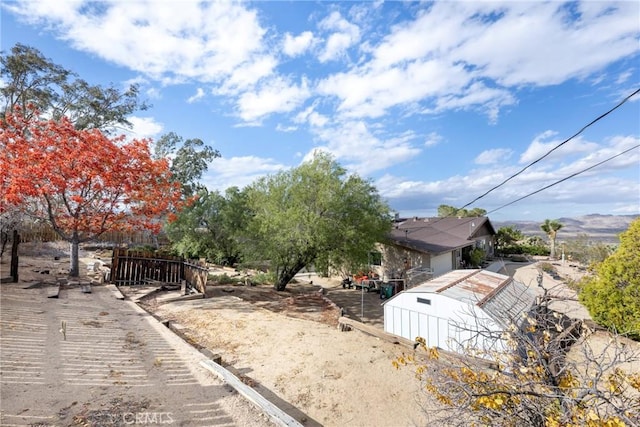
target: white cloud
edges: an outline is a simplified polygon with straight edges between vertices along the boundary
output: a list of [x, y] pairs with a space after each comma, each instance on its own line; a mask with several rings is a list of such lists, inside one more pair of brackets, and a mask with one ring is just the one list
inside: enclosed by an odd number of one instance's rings
[[464, 93], [441, 96], [436, 103], [436, 107], [431, 111], [436, 112], [440, 112], [448, 110], [453, 110], [475, 108], [481, 109], [488, 117], [490, 123], [495, 124], [498, 120], [498, 116], [500, 111], [503, 107], [515, 104], [515, 99], [509, 91], [503, 89], [487, 88], [483, 82], [474, 82], [467, 88], [465, 88]]
[[[536, 210], [531, 211], [534, 215], [549, 216], [548, 212], [572, 212], [573, 215], [593, 213], [597, 213], [599, 208], [610, 210], [614, 205], [621, 209], [627, 209], [626, 213], [638, 213], [638, 196], [640, 186], [637, 180], [622, 177], [608, 176], [606, 168], [598, 174], [576, 177], [541, 192], [490, 215], [492, 218], [502, 216], [506, 212], [512, 212], [506, 217], [515, 218], [523, 218], [522, 206], [531, 206], [531, 200], [535, 201]], [[434, 215], [438, 205], [443, 203], [458, 206], [468, 203], [516, 171], [514, 167], [496, 165], [492, 168], [475, 170], [464, 176], [453, 176], [439, 181], [423, 181], [395, 176], [388, 174], [376, 180], [375, 184], [381, 194], [393, 205], [414, 206], [419, 211], [418, 215]], [[518, 177], [518, 182], [511, 182], [474, 203], [473, 207], [480, 207], [490, 211], [499, 208], [555, 182], [562, 178], [559, 174], [550, 174], [528, 173], [526, 177]], [[635, 210], [629, 207], [635, 205]]]
[[313, 127], [323, 127], [329, 122], [329, 118], [315, 111], [315, 106], [310, 106], [296, 115], [293, 122], [300, 123], [307, 123]]
[[509, 159], [513, 155], [513, 150], [509, 149], [498, 148], [494, 149], [486, 150], [481, 153], [475, 158], [474, 162], [479, 165], [487, 165], [500, 163]]
[[193, 103], [200, 99], [204, 97], [205, 93], [203, 89], [199, 87], [198, 87], [195, 94], [190, 97], [187, 99], [187, 103]]
[[[411, 114], [437, 114], [450, 110], [471, 109], [485, 111], [490, 122], [496, 122], [502, 110], [517, 103], [516, 93], [522, 86], [558, 84], [573, 78], [604, 77], [607, 64], [638, 52], [638, 2], [582, 2], [574, 4], [571, 19], [566, 4], [558, 2], [436, 2], [416, 12], [414, 18], [399, 20], [388, 29], [372, 18], [381, 16], [373, 8], [351, 7], [347, 19], [335, 8], [317, 24], [318, 34], [307, 30], [299, 33], [267, 34], [267, 28], [261, 24], [258, 13], [246, 3], [181, 1], [178, 8], [175, 2], [144, 0], [129, 2], [118, 0], [101, 2], [41, 0], [37, 2], [9, 2], [2, 5], [27, 21], [45, 25], [74, 47], [167, 84], [193, 80], [211, 84], [214, 95], [231, 96], [240, 106], [237, 111], [242, 119], [254, 120], [262, 114], [252, 98], [269, 79], [296, 79], [302, 76], [280, 76], [278, 53], [271, 50], [270, 40], [278, 40], [283, 54], [294, 57], [319, 46], [318, 62], [323, 63], [353, 56], [356, 65], [338, 72], [331, 68], [317, 67], [318, 97], [326, 104], [335, 97], [337, 108], [332, 114], [354, 118], [380, 118], [396, 107]], [[619, 72], [617, 85], [628, 81], [630, 74]], [[266, 108], [274, 112], [293, 112], [289, 109]], [[312, 80], [309, 96], [316, 87]]]
[[[194, 2], [156, 2], [148, 0], [99, 2], [42, 0], [37, 2], [8, 2], [2, 6], [21, 15], [24, 20], [43, 23], [75, 48], [140, 73], [145, 83], [154, 79], [167, 83], [196, 80], [199, 87], [189, 102], [202, 98], [208, 91], [234, 107], [233, 113], [248, 125], [258, 125], [271, 114], [282, 114], [278, 122], [307, 126], [317, 146], [333, 153], [355, 170], [368, 174], [412, 159], [426, 148], [443, 141], [437, 133], [427, 135], [404, 131], [412, 124], [398, 123], [413, 116], [461, 110], [483, 111], [494, 124], [504, 110], [517, 105], [518, 92], [526, 87], [558, 84], [574, 78], [590, 80], [596, 77], [618, 84], [629, 83], [632, 72], [618, 70], [612, 80], [606, 65], [638, 53], [638, 2], [582, 2], [574, 5], [580, 19], [568, 19], [565, 6], [558, 2], [435, 2], [415, 12], [423, 6], [410, 7], [411, 18], [393, 17], [391, 28], [378, 19], [381, 15], [353, 5], [347, 15], [334, 9], [325, 17], [310, 16], [319, 20], [316, 31], [278, 33], [278, 28], [262, 26], [257, 12], [247, 3]], [[493, 159], [509, 160], [509, 150], [497, 149], [481, 153], [475, 160], [482, 170], [468, 176], [447, 179], [445, 185], [402, 180], [393, 191], [430, 189], [436, 194], [449, 198], [444, 189], [469, 189], [490, 179], [501, 179], [509, 168], [493, 170]], [[604, 153], [601, 146], [578, 138], [551, 155], [546, 163], [522, 176], [522, 181], [538, 182], [554, 178], [554, 172], [576, 170], [590, 160], [587, 153]], [[519, 157], [520, 164], [532, 161], [560, 142], [554, 133], [539, 134]], [[309, 77], [298, 74], [294, 60], [312, 49], [318, 53], [318, 63], [303, 57]], [[155, 123], [152, 118], [137, 124], [143, 134], [153, 133]], [[286, 133], [297, 128], [282, 124], [275, 129]], [[346, 58], [353, 61], [345, 68], [334, 62]]]
[[301, 55], [309, 49], [312, 45], [314, 41], [314, 37], [312, 32], [308, 31], [305, 31], [297, 36], [293, 36], [289, 33], [285, 34], [283, 42], [283, 52], [287, 55], [292, 57]]
[[159, 79], [196, 79], [202, 81], [220, 81], [232, 75], [237, 68], [251, 64], [255, 56], [263, 51], [263, 37], [266, 31], [260, 26], [256, 12], [239, 3], [231, 2], [205, 2], [183, 1], [179, 3], [144, 0], [134, 2], [114, 1], [95, 3], [73, 1], [45, 0], [11, 4], [9, 8], [30, 22], [45, 22], [55, 29], [61, 38], [67, 40], [77, 49], [95, 54], [106, 60]]
[[636, 136], [616, 136], [611, 138], [606, 139], [602, 144], [590, 143], [581, 150], [582, 156], [576, 160], [561, 167], [557, 170], [558, 175], [567, 176], [582, 171], [603, 161], [608, 161], [604, 164], [585, 173], [599, 176], [603, 170], [615, 171], [636, 167], [636, 178], [640, 178], [640, 169], [636, 166], [640, 164], [640, 148], [636, 148], [621, 156], [608, 160], [616, 155], [639, 145], [640, 145], [640, 137]]
[[349, 169], [353, 170], [363, 176], [367, 176], [372, 173], [402, 162], [417, 156], [421, 151], [410, 143], [416, 137], [410, 132], [381, 138], [373, 134], [367, 124], [362, 121], [346, 121], [332, 127], [326, 126], [322, 128], [314, 129], [318, 139], [322, 141], [324, 145], [313, 148], [320, 149], [331, 153]]
[[600, 69], [618, 58], [637, 52], [638, 6], [632, 2], [581, 2], [575, 4], [576, 10], [583, 15], [577, 20], [570, 19], [565, 5], [558, 2], [516, 2], [508, 7], [502, 8], [503, 15], [499, 19], [489, 22], [479, 19], [465, 21], [465, 26], [475, 33], [452, 53], [452, 58], [468, 63], [481, 70], [483, 75], [503, 85], [510, 86], [527, 84], [548, 85], [560, 83], [572, 77], [583, 77]]
[[318, 88], [321, 94], [338, 98], [338, 112], [354, 117], [381, 117], [394, 107], [412, 108], [417, 102], [423, 107], [417, 111], [429, 114], [461, 109], [485, 110], [490, 122], [496, 122], [502, 109], [517, 103], [515, 92], [523, 85], [543, 86], [560, 83], [572, 78], [582, 78], [600, 72], [612, 62], [637, 52], [637, 25], [638, 5], [632, 2], [610, 3], [583, 2], [578, 4], [582, 17], [576, 22], [568, 18], [563, 4], [556, 2], [518, 2], [500, 3], [478, 2], [437, 2], [418, 13], [415, 19], [397, 24], [379, 44], [367, 43], [372, 60], [360, 62], [357, 67], [327, 76], [319, 82]]
[[[627, 175], [616, 175], [618, 171], [628, 170], [640, 164], [640, 149], [637, 148], [611, 161], [606, 162], [593, 169], [551, 187], [530, 197], [539, 209], [551, 209], [555, 212], [569, 212], [596, 213], [598, 208], [630, 213], [638, 213], [640, 186], [637, 167], [635, 172]], [[464, 205], [519, 171], [521, 167], [508, 163], [508, 157], [500, 162], [481, 163], [480, 167], [463, 176], [455, 175], [439, 181], [423, 181], [385, 174], [374, 183], [382, 195], [390, 200], [392, 205], [400, 203], [406, 206], [418, 206], [425, 212], [443, 203], [459, 206]], [[582, 142], [578, 148], [571, 151], [572, 157], [563, 156], [562, 163], [547, 164], [546, 160], [530, 168], [517, 177], [473, 204], [488, 210], [492, 210], [560, 181], [640, 144], [640, 137], [618, 135], [604, 140], [600, 143]], [[516, 202], [512, 217], [523, 218]], [[546, 132], [541, 136], [548, 139], [554, 136], [554, 132]], [[482, 153], [482, 157], [489, 157], [489, 153]], [[541, 215], [541, 210], [535, 210], [535, 214]]]
[[338, 111], [350, 117], [379, 117], [387, 113], [388, 109], [395, 106], [410, 105], [416, 102], [425, 101], [449, 94], [461, 92], [469, 82], [469, 77], [462, 67], [458, 66], [450, 67], [445, 63], [435, 60], [427, 60], [409, 63], [395, 68], [390, 68], [382, 70], [363, 67], [346, 72], [332, 75], [318, 83], [318, 89], [320, 93], [331, 96], [335, 96], [341, 100]]
[[349, 22], [341, 16], [339, 12], [334, 11], [319, 23], [319, 28], [328, 32], [332, 32], [328, 37], [324, 48], [318, 58], [320, 62], [325, 62], [340, 59], [345, 53], [348, 48], [360, 41], [360, 30], [358, 26]]
[[164, 128], [163, 124], [159, 123], [153, 117], [142, 117], [135, 116], [127, 118], [132, 125], [131, 129], [124, 132], [124, 133], [132, 138], [140, 139], [143, 138], [155, 138], [160, 135]]
[[287, 168], [273, 159], [253, 156], [242, 156], [238, 157], [224, 158], [224, 157], [213, 159], [209, 164], [208, 172], [203, 176], [202, 183], [212, 190], [217, 190], [222, 192], [231, 186], [235, 186], [241, 188], [251, 184], [256, 180], [264, 176], [275, 173]]
[[275, 78], [266, 82], [254, 91], [249, 91], [240, 95], [237, 106], [239, 115], [245, 122], [253, 122], [258, 121], [270, 114], [278, 112], [290, 112], [300, 105], [309, 95], [306, 79], [303, 79], [300, 85], [292, 84], [282, 78]]
[[574, 154], [579, 153], [587, 153], [592, 152], [598, 147], [596, 143], [589, 142], [585, 140], [580, 136], [577, 137], [558, 148], [553, 148], [563, 143], [563, 139], [555, 138], [559, 134], [554, 131], [548, 130], [535, 137], [524, 153], [521, 154], [519, 161], [522, 164], [531, 162], [545, 155], [552, 150], [555, 150], [545, 157], [546, 165], [549, 161], [556, 160], [560, 160], [565, 159]]
[[269, 55], [261, 55], [255, 57], [252, 61], [244, 64], [235, 69], [232, 75], [218, 88], [213, 93], [226, 96], [229, 95], [236, 96], [245, 91], [250, 90], [261, 80], [269, 77], [273, 75], [277, 62], [273, 56]]
[[444, 138], [439, 134], [435, 132], [432, 132], [427, 135], [424, 144], [425, 147], [430, 147], [435, 146], [439, 144], [443, 141]]
[[625, 70], [624, 72], [620, 73], [616, 81], [616, 84], [622, 84], [628, 81], [631, 76], [632, 78], [633, 72], [632, 70]]
[[154, 87], [149, 87], [145, 92], [145, 93], [149, 98], [154, 99], [161, 99], [162, 97], [161, 93], [159, 89]]
[[276, 130], [278, 131], [287, 133], [296, 131], [297, 129], [298, 131], [298, 127], [294, 126], [286, 126], [279, 123], [278, 125], [277, 123]]

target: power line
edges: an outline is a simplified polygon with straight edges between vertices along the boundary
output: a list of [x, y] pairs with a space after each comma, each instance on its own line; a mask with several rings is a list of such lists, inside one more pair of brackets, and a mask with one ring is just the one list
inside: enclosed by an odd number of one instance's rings
[[[582, 133], [588, 128], [613, 112], [627, 102], [631, 98], [640, 92], [640, 87], [613, 107], [590, 122], [582, 127], [582, 128], [559, 144], [548, 151], [546, 153], [500, 183], [474, 199], [457, 210], [461, 210], [469, 206], [499, 188], [548, 156], [557, 149], [574, 139]], [[635, 146], [627, 150], [610, 158], [589, 167], [581, 171], [564, 178], [554, 183], [544, 187], [532, 193], [526, 195], [504, 205], [490, 211], [485, 215], [487, 215], [531, 196], [576, 176], [609, 161], [638, 147], [639, 146]], [[430, 225], [432, 225], [445, 218], [453, 216], [449, 215], [438, 218]], [[417, 227], [410, 230], [413, 231], [426, 227]]]
[[[524, 199], [539, 193], [552, 187], [575, 177], [623, 155], [631, 151], [640, 147], [640, 143], [626, 150], [572, 174], [519, 198], [487, 212], [486, 216], [499, 210], [516, 203]], [[448, 217], [440, 217], [437, 218], [427, 226], [417, 227], [404, 230], [407, 235], [415, 231], [430, 227]], [[450, 228], [454, 228], [476, 220], [478, 218], [471, 217], [465, 218], [467, 221], [460, 224], [456, 224]], [[448, 230], [440, 230], [445, 232]]]
[[459, 208], [463, 209], [478, 201], [505, 184], [545, 158], [565, 144], [572, 140], [582, 133], [588, 128], [608, 115], [620, 107], [631, 98], [640, 92], [640, 88], [639, 88], [625, 98], [612, 108], [599, 116], [584, 126], [574, 134], [548, 151], [543, 155], [529, 164], [519, 171], [506, 179], [499, 184], [490, 189], [470, 202]]
[[593, 165], [578, 172], [572, 174], [553, 183], [539, 189], [535, 191], [510, 202], [497, 208], [487, 212], [487, 214], [495, 212], [501, 209], [545, 190], [592, 169], [616, 158], [623, 155], [632, 150], [640, 147], [640, 144], [632, 147], [624, 151], [606, 159]]

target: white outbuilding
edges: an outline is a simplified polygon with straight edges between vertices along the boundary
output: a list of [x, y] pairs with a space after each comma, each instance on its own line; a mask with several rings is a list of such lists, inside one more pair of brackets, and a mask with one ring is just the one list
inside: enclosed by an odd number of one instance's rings
[[384, 303], [384, 328], [386, 332], [412, 340], [421, 337], [426, 341], [427, 346], [441, 348], [449, 351], [460, 352], [465, 348], [472, 347], [482, 351], [505, 351], [504, 343], [501, 338], [502, 332], [512, 324], [521, 325], [524, 319], [523, 315], [529, 312], [536, 302], [536, 293], [523, 284], [508, 276], [481, 269], [462, 269], [452, 271], [397, 294]]

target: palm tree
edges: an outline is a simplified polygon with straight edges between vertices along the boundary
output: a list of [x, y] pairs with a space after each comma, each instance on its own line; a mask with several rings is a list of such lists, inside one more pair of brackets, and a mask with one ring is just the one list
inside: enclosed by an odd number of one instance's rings
[[547, 235], [550, 240], [550, 258], [555, 258], [555, 249], [557, 232], [564, 226], [557, 221], [553, 220], [545, 219], [544, 223], [540, 227]]

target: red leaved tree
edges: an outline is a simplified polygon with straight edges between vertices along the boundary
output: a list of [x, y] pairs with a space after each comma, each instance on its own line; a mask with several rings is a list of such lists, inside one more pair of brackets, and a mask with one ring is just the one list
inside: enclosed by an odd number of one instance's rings
[[161, 218], [176, 208], [180, 199], [179, 186], [171, 182], [168, 162], [164, 159], [152, 159], [147, 140], [124, 141], [123, 137], [110, 139], [97, 129], [77, 130], [69, 120], [26, 120], [19, 114], [8, 114], [0, 126], [0, 183], [2, 206], [18, 206], [30, 216], [48, 222], [59, 236], [71, 244], [71, 257], [70, 276], [77, 277], [79, 273], [78, 247], [80, 243], [92, 240], [109, 230], [148, 229], [157, 233], [161, 227]]

